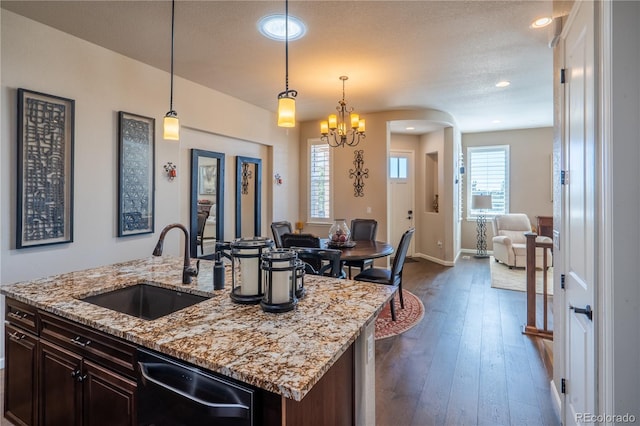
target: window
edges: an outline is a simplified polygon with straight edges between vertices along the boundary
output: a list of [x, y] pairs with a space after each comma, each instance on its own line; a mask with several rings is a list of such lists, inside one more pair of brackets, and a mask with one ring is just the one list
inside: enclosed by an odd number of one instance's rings
[[408, 159], [405, 157], [397, 157], [391, 156], [389, 162], [390, 160], [389, 167], [389, 179], [407, 179], [408, 163]]
[[[481, 213], [492, 215], [506, 214], [509, 210], [509, 145], [495, 146], [467, 147], [467, 187], [468, 217], [474, 217]], [[492, 208], [489, 210], [475, 210], [471, 208], [472, 204], [471, 202], [473, 195], [492, 195]]]
[[330, 221], [332, 216], [331, 177], [331, 163], [332, 165], [331, 153], [329, 145], [319, 140], [313, 140], [309, 142], [309, 171], [310, 175], [309, 180], [309, 222], [325, 222]]

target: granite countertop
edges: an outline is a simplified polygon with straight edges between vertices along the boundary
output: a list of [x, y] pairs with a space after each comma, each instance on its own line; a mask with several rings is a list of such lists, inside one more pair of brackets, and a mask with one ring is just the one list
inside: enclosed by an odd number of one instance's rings
[[[226, 267], [226, 285], [224, 290], [212, 290], [213, 262], [201, 260], [200, 273], [191, 284], [181, 284], [183, 259], [171, 256], [153, 257], [49, 277], [0, 287], [0, 293], [17, 300], [129, 341], [298, 401], [302, 399], [358, 336], [363, 328], [373, 321], [395, 291], [394, 287], [309, 275], [305, 276], [306, 295], [299, 302], [294, 311], [276, 314], [263, 312], [259, 305], [242, 305], [234, 303], [229, 296], [231, 285], [230, 265]], [[151, 282], [159, 286], [212, 297], [205, 301], [155, 320], [144, 320], [78, 300], [84, 297], [144, 282]]]

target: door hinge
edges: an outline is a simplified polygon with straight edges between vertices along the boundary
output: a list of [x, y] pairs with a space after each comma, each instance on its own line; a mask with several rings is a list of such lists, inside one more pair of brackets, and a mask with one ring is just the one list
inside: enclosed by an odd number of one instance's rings
[[565, 79], [566, 70], [565, 69], [561, 69], [560, 72], [560, 82], [561, 84], [565, 84], [566, 80]]
[[565, 289], [565, 274], [561, 274], [560, 278], [561, 278], [560, 282], [561, 286], [561, 289]]
[[562, 394], [566, 394], [566, 380], [567, 379], [563, 378], [561, 380], [561, 392]]
[[560, 173], [560, 175], [561, 185], [565, 185], [568, 184], [568, 172], [564, 170], [563, 169]]

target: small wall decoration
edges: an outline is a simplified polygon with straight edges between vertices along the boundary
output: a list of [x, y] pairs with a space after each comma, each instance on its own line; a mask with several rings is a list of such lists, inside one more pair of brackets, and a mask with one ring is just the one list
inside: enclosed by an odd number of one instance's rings
[[16, 249], [53, 244], [73, 242], [73, 176], [74, 130], [74, 100], [18, 88], [18, 149]]
[[242, 189], [241, 191], [243, 195], [247, 195], [249, 193], [248, 189], [249, 187], [249, 181], [252, 177], [252, 171], [249, 169], [250, 165], [248, 162], [244, 162], [243, 164], [242, 162], [242, 170], [241, 177], [242, 175], [241, 185]]
[[119, 111], [118, 177], [118, 237], [150, 233], [154, 233], [154, 196], [155, 154], [154, 150], [155, 140], [155, 119]]
[[354, 197], [363, 197], [364, 195], [363, 189], [364, 185], [363, 179], [368, 177], [369, 168], [363, 169], [364, 160], [363, 157], [363, 150], [355, 150], [354, 153], [354, 160], [355, 170], [350, 168], [349, 173], [349, 177], [354, 179]]
[[173, 181], [177, 176], [177, 166], [171, 162], [167, 162], [163, 167], [165, 171], [167, 178], [169, 181]]

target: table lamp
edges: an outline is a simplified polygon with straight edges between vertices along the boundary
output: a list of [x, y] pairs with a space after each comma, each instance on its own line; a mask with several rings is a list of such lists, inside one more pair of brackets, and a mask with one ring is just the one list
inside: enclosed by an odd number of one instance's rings
[[477, 216], [477, 251], [475, 257], [478, 258], [487, 258], [486, 227], [486, 220], [485, 211], [492, 209], [492, 196], [490, 195], [473, 195], [471, 207], [474, 210], [479, 210], [480, 212]]

